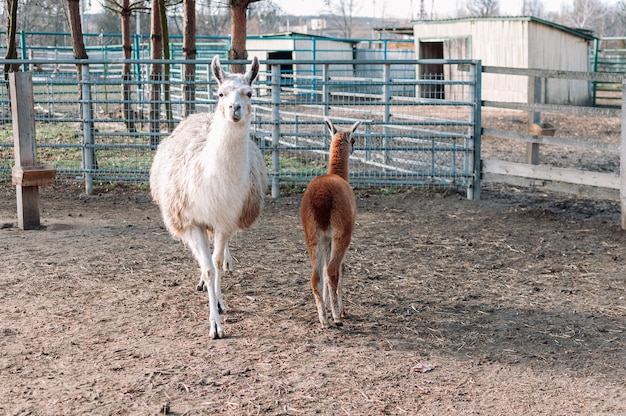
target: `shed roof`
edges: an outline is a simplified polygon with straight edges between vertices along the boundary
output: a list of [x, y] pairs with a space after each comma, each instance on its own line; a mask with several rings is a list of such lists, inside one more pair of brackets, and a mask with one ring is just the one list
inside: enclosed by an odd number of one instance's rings
[[573, 28], [542, 19], [532, 16], [488, 16], [486, 17], [469, 17], [435, 20], [418, 20], [411, 22], [414, 24], [438, 24], [450, 22], [469, 21], [492, 21], [496, 20], [501, 21], [501, 20], [518, 21], [527, 21], [545, 25], [568, 33], [574, 36], [580, 37], [586, 40], [594, 40], [595, 38], [592, 31], [587, 29]]
[[336, 38], [318, 35], [309, 34], [289, 31], [290, 32], [283, 32], [268, 34], [252, 35], [248, 35], [248, 38], [255, 39], [298, 39], [306, 38], [322, 40], [328, 40], [332, 41], [350, 43], [350, 44], [354, 43], [354, 40], [342, 38]]

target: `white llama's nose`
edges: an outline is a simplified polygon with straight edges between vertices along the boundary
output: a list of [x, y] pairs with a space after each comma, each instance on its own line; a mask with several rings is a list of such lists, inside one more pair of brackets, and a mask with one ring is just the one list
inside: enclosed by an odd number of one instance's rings
[[241, 112], [242, 106], [238, 103], [234, 103], [229, 106], [229, 107], [233, 121], [238, 121], [241, 119], [242, 115], [242, 110]]

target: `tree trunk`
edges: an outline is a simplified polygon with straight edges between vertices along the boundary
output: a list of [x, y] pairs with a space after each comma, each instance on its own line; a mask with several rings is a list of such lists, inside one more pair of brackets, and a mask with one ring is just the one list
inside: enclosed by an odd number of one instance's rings
[[[195, 0], [185, 0], [183, 4], [184, 10], [183, 58], [186, 60], [196, 60], [196, 23]], [[183, 85], [184, 107], [184, 117], [195, 112], [195, 64], [183, 64]]]
[[[74, 59], [88, 59], [83, 36], [79, 0], [67, 0], [68, 10], [68, 17], [73, 47]], [[80, 73], [80, 67], [79, 69], [79, 75]]]
[[[132, 65], [128, 62], [124, 62], [122, 69], [122, 79], [123, 83], [122, 88], [123, 116], [129, 133], [135, 133], [136, 131], [134, 112], [132, 106], [131, 84], [132, 78]], [[130, 4], [130, 0], [123, 0], [121, 12], [121, 26], [122, 42], [123, 56], [124, 60], [130, 60], [132, 57], [131, 22], [132, 10]]]
[[[81, 21], [80, 6], [79, 0], [67, 0], [68, 12], [68, 17], [73, 49], [74, 59], [88, 60], [88, 56], [85, 47]], [[94, 125], [93, 120], [87, 119], [82, 123], [83, 133], [83, 144], [84, 148], [83, 161], [83, 167], [87, 172], [98, 168], [94, 143]], [[79, 102], [83, 102], [85, 97], [83, 97], [82, 72], [82, 64], [77, 64], [77, 78], [79, 81]], [[81, 104], [90, 108], [83, 107], [83, 113], [88, 112], [90, 119], [93, 112], [91, 106], [91, 102]], [[91, 177], [91, 172], [86, 177]]]
[[[165, 106], [165, 110], [168, 130], [171, 133], [174, 127], [172, 110], [170, 96], [170, 86], [169, 82], [170, 78], [170, 64], [165, 64], [163, 68], [163, 78], [164, 82], [163, 87], [163, 93]], [[167, 21], [166, 8], [165, 0], [159, 0], [160, 10], [160, 17], [162, 34], [162, 38], [163, 60], [170, 60], [169, 37], [169, 33]]]
[[[8, 59], [17, 59], [16, 39], [17, 17], [18, 0], [7, 0], [8, 21], [7, 24], [7, 50], [5, 58]], [[5, 79], [8, 79], [8, 72], [15, 72], [19, 71], [19, 65], [14, 64], [12, 65], [4, 64]]]
[[[150, 97], [150, 131], [151, 133], [150, 144], [154, 146], [158, 145], [160, 141], [159, 132], [160, 134], [160, 106], [159, 102], [160, 98], [160, 87], [162, 79], [162, 64], [158, 63], [152, 63], [150, 75], [151, 90]], [[162, 44], [160, 0], [152, 0], [151, 27], [151, 59], [156, 60], [162, 59]]]
[[[259, 0], [230, 0], [231, 20], [231, 47], [229, 50], [229, 60], [243, 60], [247, 59], [246, 43], [247, 33], [247, 10], [249, 5]], [[230, 72], [237, 73], [245, 73], [245, 65], [239, 64], [234, 64], [230, 66]]]

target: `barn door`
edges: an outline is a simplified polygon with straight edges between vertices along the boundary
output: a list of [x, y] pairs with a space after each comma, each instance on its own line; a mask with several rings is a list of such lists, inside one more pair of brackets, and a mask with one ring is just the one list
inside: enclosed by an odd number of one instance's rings
[[[444, 53], [443, 42], [426, 42], [420, 41], [419, 46], [419, 59], [443, 59]], [[419, 79], [431, 81], [443, 79], [443, 64], [430, 63], [428, 64], [419, 64]], [[432, 83], [421, 85], [419, 95], [421, 98], [440, 99], [444, 99], [444, 90], [442, 84]]]

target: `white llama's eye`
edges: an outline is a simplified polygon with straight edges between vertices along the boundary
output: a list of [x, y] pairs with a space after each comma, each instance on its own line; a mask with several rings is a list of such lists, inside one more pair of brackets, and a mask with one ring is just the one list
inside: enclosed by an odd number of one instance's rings
[[221, 98], [225, 97], [224, 96], [224, 93], [220, 92], [219, 94], [218, 92], [218, 97]]
[[252, 96], [252, 92], [251, 91], [247, 92], [248, 99], [249, 98], [253, 97]]

